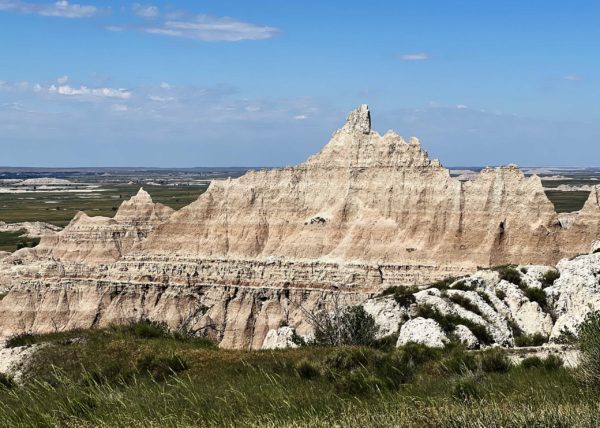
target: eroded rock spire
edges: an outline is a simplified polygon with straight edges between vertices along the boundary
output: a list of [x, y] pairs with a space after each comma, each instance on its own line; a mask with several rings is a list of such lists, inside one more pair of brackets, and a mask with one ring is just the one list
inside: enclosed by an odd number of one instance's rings
[[369, 109], [367, 104], [363, 104], [354, 110], [350, 113], [344, 126], [342, 130], [349, 132], [360, 132], [364, 134], [370, 133], [371, 129], [371, 121]]

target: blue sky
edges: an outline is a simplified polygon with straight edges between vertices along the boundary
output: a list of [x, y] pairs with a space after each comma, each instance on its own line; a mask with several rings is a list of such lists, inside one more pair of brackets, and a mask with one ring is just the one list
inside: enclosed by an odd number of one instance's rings
[[188, 1], [156, 2], [0, 0], [0, 166], [278, 166], [298, 163], [323, 146], [351, 109], [362, 103], [370, 104], [374, 128], [382, 133], [391, 128], [406, 137], [417, 135], [425, 148], [445, 165], [494, 165], [498, 164], [600, 166], [600, 3], [593, 1], [369, 1]]

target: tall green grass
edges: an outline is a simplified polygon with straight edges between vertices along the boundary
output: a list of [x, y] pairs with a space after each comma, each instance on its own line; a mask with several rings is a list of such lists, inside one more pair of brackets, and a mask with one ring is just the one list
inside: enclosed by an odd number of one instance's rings
[[44, 344], [36, 353], [21, 385], [0, 386], [0, 426], [21, 427], [197, 427], [303, 427], [404, 426], [411, 427], [456, 426], [594, 426], [600, 423], [600, 409], [594, 391], [581, 386], [573, 372], [556, 364], [529, 364], [525, 366], [511, 366], [502, 350], [470, 352], [458, 346], [440, 350], [413, 344], [387, 351], [365, 347], [310, 347], [272, 351], [236, 351], [220, 349], [208, 342], [173, 333], [156, 324], [146, 323], [141, 325], [35, 336], [31, 343]]

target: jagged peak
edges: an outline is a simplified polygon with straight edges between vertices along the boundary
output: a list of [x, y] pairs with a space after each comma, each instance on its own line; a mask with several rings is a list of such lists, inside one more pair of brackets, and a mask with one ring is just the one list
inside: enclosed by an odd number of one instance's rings
[[152, 202], [152, 199], [149, 193], [142, 188], [144, 187], [140, 187], [140, 188], [136, 194], [136, 195], [131, 198], [131, 200], [142, 201], [146, 202], [147, 201]]
[[358, 108], [354, 110], [349, 114], [345, 124], [342, 129], [342, 131], [351, 132], [359, 132], [365, 134], [369, 134], [371, 130], [371, 121], [370, 112], [367, 104], [361, 104]]

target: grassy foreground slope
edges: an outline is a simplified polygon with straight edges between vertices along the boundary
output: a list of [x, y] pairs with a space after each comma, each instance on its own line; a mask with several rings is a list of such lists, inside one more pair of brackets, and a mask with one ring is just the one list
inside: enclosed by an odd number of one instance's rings
[[412, 345], [397, 349], [380, 342], [377, 347], [306, 347], [286, 350], [251, 352], [218, 349], [205, 339], [196, 339], [168, 332], [159, 326], [143, 323], [134, 326], [37, 336], [22, 336], [9, 341], [11, 346], [43, 343], [25, 374], [23, 385], [17, 386], [6, 378], [0, 390], [0, 426], [108, 426], [113, 427], [264, 426], [417, 427], [598, 426], [600, 422], [600, 407], [596, 390], [580, 385], [573, 370], [564, 368], [555, 360], [531, 360], [518, 367], [511, 366], [501, 350], [472, 353], [457, 347], [443, 351]]

